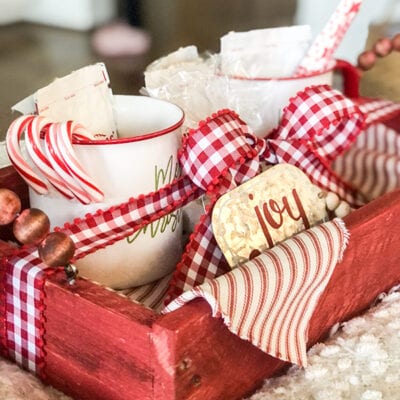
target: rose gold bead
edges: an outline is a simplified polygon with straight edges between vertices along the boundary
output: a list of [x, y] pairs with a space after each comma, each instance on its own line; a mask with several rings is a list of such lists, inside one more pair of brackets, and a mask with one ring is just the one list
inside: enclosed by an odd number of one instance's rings
[[75, 247], [74, 243], [71, 238], [67, 235], [61, 232], [52, 232], [47, 236], [43, 242], [39, 244], [38, 249], [39, 256], [44, 263], [51, 267], [64, 266], [69, 263], [75, 252]]
[[21, 203], [20, 199], [16, 193], [8, 189], [4, 188], [0, 188], [0, 225], [5, 225], [11, 223], [17, 216], [21, 210]]
[[357, 62], [358, 62], [358, 65], [361, 69], [365, 71], [371, 69], [374, 65], [376, 61], [376, 54], [372, 51], [365, 51], [359, 55]]
[[382, 38], [377, 41], [374, 46], [373, 49], [376, 55], [383, 57], [389, 55], [393, 48], [392, 42], [391, 39], [387, 38]]
[[400, 34], [398, 34], [394, 36], [391, 41], [392, 42], [392, 46], [393, 50], [400, 51]]
[[20, 243], [25, 244], [37, 245], [47, 236], [50, 230], [50, 222], [48, 216], [42, 211], [38, 209], [34, 208], [30, 208], [22, 211], [19, 216], [15, 219], [13, 227], [13, 232], [15, 237]]

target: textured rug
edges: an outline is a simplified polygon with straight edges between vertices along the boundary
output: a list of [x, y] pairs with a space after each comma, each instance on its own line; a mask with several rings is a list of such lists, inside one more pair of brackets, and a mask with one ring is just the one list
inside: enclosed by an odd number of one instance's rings
[[[293, 367], [282, 377], [266, 380], [262, 389], [246, 400], [349, 400], [353, 399], [370, 400], [398, 400], [400, 391], [400, 293], [396, 292], [382, 297], [381, 301], [362, 316], [353, 319], [337, 327], [336, 333], [326, 342], [317, 344], [308, 351], [308, 367], [304, 369]], [[71, 399], [50, 387], [45, 386], [33, 376], [27, 373], [5, 360], [0, 360], [0, 400], [66, 400]]]

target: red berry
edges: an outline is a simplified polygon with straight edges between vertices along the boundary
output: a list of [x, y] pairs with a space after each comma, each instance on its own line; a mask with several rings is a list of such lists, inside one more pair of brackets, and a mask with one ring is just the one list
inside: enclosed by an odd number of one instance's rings
[[52, 232], [39, 244], [38, 249], [39, 256], [44, 263], [51, 267], [64, 266], [70, 261], [73, 256], [75, 251], [75, 247], [74, 243], [71, 238], [67, 235], [61, 232]]
[[25, 244], [38, 245], [48, 234], [50, 230], [50, 222], [48, 216], [42, 211], [38, 209], [33, 208], [23, 210], [19, 216], [15, 219], [13, 227], [13, 232], [15, 237], [20, 243]]
[[392, 41], [388, 38], [382, 38], [377, 41], [374, 46], [374, 51], [377, 56], [384, 57], [390, 54], [393, 48], [392, 43]]
[[376, 61], [376, 54], [372, 51], [364, 51], [364, 52], [360, 54], [357, 61], [358, 61], [358, 67], [365, 71], [371, 69], [374, 65]]
[[17, 216], [21, 210], [21, 202], [19, 198], [16, 193], [8, 189], [4, 188], [0, 188], [0, 225], [5, 225], [11, 223]]

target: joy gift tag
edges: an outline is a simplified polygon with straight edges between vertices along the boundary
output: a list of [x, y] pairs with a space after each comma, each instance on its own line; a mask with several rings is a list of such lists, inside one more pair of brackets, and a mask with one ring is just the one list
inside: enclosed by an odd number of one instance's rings
[[315, 186], [301, 170], [289, 164], [278, 164], [221, 197], [214, 206], [212, 217], [212, 226], [216, 240], [231, 267], [236, 266], [258, 255], [262, 251], [285, 239], [326, 219], [328, 215], [322, 190]]

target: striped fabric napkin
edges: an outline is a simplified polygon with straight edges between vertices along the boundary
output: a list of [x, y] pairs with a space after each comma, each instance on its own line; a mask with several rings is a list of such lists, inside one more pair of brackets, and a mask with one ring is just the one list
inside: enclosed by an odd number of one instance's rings
[[336, 219], [303, 232], [262, 253], [260, 256], [217, 278], [206, 282], [186, 292], [169, 304], [162, 312], [170, 312], [198, 297], [203, 298], [211, 305], [213, 317], [221, 317], [231, 332], [248, 341], [272, 356], [302, 366], [307, 366], [307, 355], [308, 325], [319, 299], [330, 279], [336, 265], [341, 259], [348, 240], [348, 232], [342, 220]]
[[368, 202], [388, 192], [400, 187], [400, 137], [398, 132], [383, 124], [374, 124], [367, 128], [363, 134], [358, 136], [355, 142], [348, 150], [337, 158], [333, 164], [334, 170], [345, 180], [362, 193]]

